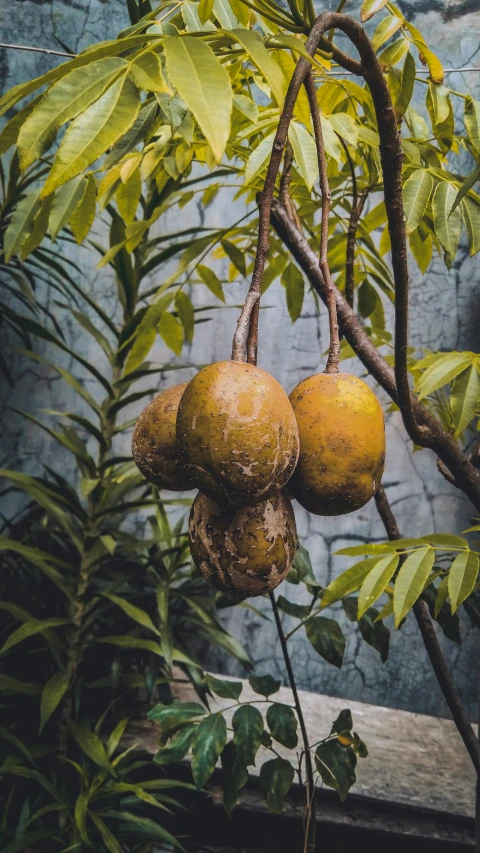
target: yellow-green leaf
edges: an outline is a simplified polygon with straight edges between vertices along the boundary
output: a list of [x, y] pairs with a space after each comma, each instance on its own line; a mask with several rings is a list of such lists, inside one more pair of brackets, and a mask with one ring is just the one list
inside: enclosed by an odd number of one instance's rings
[[304, 126], [295, 121], [291, 123], [289, 131], [289, 138], [293, 149], [294, 155], [299, 171], [309, 190], [311, 190], [319, 174], [317, 152], [314, 140], [310, 134]]
[[357, 125], [351, 116], [344, 112], [330, 114], [328, 120], [335, 132], [348, 143], [354, 146], [357, 146], [358, 136], [358, 127]]
[[51, 239], [54, 240], [63, 227], [68, 223], [71, 217], [82, 201], [87, 187], [87, 182], [84, 176], [80, 175], [63, 185], [55, 194], [49, 218], [49, 227]]
[[244, 179], [245, 185], [252, 183], [259, 175], [265, 166], [267, 161], [271, 155], [273, 142], [275, 137], [275, 132], [273, 132], [260, 142], [260, 143], [252, 152], [246, 164]]
[[468, 97], [465, 102], [464, 119], [466, 128], [472, 145], [480, 155], [480, 102], [470, 97]]
[[180, 322], [170, 313], [166, 311], [162, 314], [158, 327], [158, 330], [166, 345], [177, 355], [181, 354], [184, 338], [183, 328]]
[[417, 386], [420, 400], [451, 381], [470, 366], [472, 362], [472, 357], [470, 353], [449, 352], [435, 361], [423, 373], [418, 381]]
[[323, 609], [359, 589], [370, 572], [379, 561], [379, 557], [370, 557], [355, 564], [332, 581], [330, 583], [324, 591], [321, 601], [321, 607]]
[[43, 191], [43, 196], [48, 194], [86, 169], [94, 162], [123, 135], [127, 132], [134, 122], [138, 113], [140, 104], [138, 92], [128, 77], [121, 77], [95, 102], [76, 118], [68, 128], [58, 151]]
[[126, 599], [111, 593], [105, 593], [105, 596], [114, 603], [136, 623], [158, 635], [160, 634], [159, 630], [154, 625], [149, 614], [136, 606]]
[[393, 35], [395, 34], [402, 24], [403, 20], [402, 18], [395, 15], [390, 15], [380, 21], [372, 38], [372, 48], [376, 51]]
[[462, 222], [462, 216], [460, 206], [452, 211], [456, 196], [456, 189], [450, 184], [442, 181], [438, 185], [434, 194], [432, 203], [434, 220], [435, 232], [450, 259], [453, 260], [457, 252], [461, 232]]
[[265, 47], [259, 33], [253, 30], [239, 29], [234, 29], [232, 34], [245, 50], [254, 64], [271, 87], [272, 93], [277, 102], [278, 106], [282, 108], [286, 90], [286, 81], [280, 67], [275, 61]]
[[85, 67], [74, 70], [48, 90], [20, 130], [18, 144], [21, 167], [25, 169], [46, 152], [54, 141], [61, 125], [82, 113], [106, 91], [127, 66], [126, 60], [116, 57], [97, 60]]
[[4, 244], [5, 259], [7, 263], [12, 256], [20, 250], [22, 245], [31, 233], [35, 217], [39, 209], [40, 203], [40, 190], [34, 190], [26, 195], [18, 204], [13, 212], [11, 220], [5, 233]]
[[434, 563], [435, 553], [431, 548], [422, 548], [409, 555], [400, 569], [395, 583], [393, 601], [395, 620], [395, 626], [397, 627], [421, 595]]
[[463, 200], [462, 205], [463, 217], [465, 222], [470, 248], [470, 255], [472, 256], [480, 251], [480, 204], [467, 196]]
[[384, 591], [386, 586], [391, 580], [395, 572], [399, 562], [399, 557], [397, 553], [393, 556], [389, 556], [382, 559], [377, 563], [367, 576], [360, 589], [358, 601], [358, 621], [369, 608], [374, 605], [377, 600]]
[[8, 122], [0, 133], [0, 156], [4, 154], [11, 146], [17, 142], [19, 132], [23, 125], [40, 101], [41, 95], [35, 98], [24, 107]]
[[225, 298], [221, 281], [218, 278], [214, 271], [204, 265], [200, 264], [195, 269], [203, 282], [214, 295], [223, 302], [225, 302]]
[[450, 599], [452, 615], [463, 602], [471, 593], [476, 583], [479, 567], [479, 559], [478, 554], [472, 551], [469, 551], [458, 554], [451, 566], [448, 578], [448, 591]]
[[195, 317], [193, 304], [187, 294], [180, 290], [175, 297], [175, 307], [180, 321], [183, 327], [185, 339], [188, 343], [192, 343], [194, 332], [194, 319]]
[[480, 408], [480, 382], [479, 365], [475, 362], [470, 368], [466, 370], [457, 377], [452, 388], [450, 398], [450, 402], [455, 423], [455, 437], [459, 437], [476, 415]]
[[59, 704], [65, 693], [69, 684], [69, 678], [66, 672], [61, 671], [54, 674], [47, 682], [42, 692], [40, 707], [40, 732]]
[[286, 296], [287, 306], [291, 321], [294, 323], [300, 315], [303, 306], [305, 286], [303, 275], [294, 263], [289, 263], [282, 273], [281, 280], [286, 290]]
[[213, 0], [200, 0], [198, 8], [198, 13], [200, 21], [203, 24], [210, 19], [212, 14], [213, 8]]
[[116, 193], [117, 206], [120, 214], [126, 224], [133, 222], [140, 200], [142, 189], [142, 181], [139, 167], [137, 167], [126, 181], [125, 183], [121, 182]]
[[69, 223], [77, 244], [81, 244], [88, 234], [95, 218], [96, 206], [96, 183], [92, 174], [85, 177], [87, 182], [85, 191], [81, 202], [72, 215]]
[[429, 201], [434, 183], [431, 175], [424, 169], [418, 169], [410, 175], [404, 185], [403, 194], [405, 217], [407, 234], [411, 234], [416, 229], [423, 217]]
[[370, 19], [377, 12], [383, 8], [387, 4], [388, 0], [364, 0], [361, 9], [361, 20], [363, 24]]
[[388, 68], [394, 66], [400, 62], [408, 51], [410, 46], [410, 41], [406, 38], [403, 37], [398, 39], [387, 47], [378, 57], [378, 60], [382, 68]]
[[156, 92], [172, 94], [164, 78], [161, 63], [159, 57], [154, 53], [150, 52], [140, 55], [132, 64], [130, 73], [135, 85], [148, 92]]
[[233, 98], [229, 75], [207, 44], [191, 36], [167, 37], [164, 42], [168, 76], [171, 82], [193, 114], [201, 130], [211, 147], [216, 161], [220, 162], [230, 134], [231, 117]]

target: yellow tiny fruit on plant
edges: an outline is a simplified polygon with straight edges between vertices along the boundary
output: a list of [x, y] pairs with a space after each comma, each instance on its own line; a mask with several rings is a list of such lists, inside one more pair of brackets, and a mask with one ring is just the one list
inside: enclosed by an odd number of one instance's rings
[[253, 505], [275, 494], [288, 482], [297, 462], [299, 449], [298, 430], [292, 407], [284, 390], [270, 374], [253, 365], [235, 361], [223, 361], [205, 367], [192, 379], [182, 397], [177, 415], [177, 437], [190, 477], [200, 491], [222, 504], [226, 502], [238, 506]]
[[368, 502], [379, 486], [383, 472], [385, 457], [385, 433], [383, 412], [377, 397], [365, 382], [351, 375], [342, 373], [312, 375], [299, 383], [289, 396], [298, 423], [300, 438], [300, 452], [299, 461], [288, 487], [292, 495], [310, 512], [320, 515], [340, 515], [356, 510]]
[[183, 383], [161, 391], [141, 413], [134, 430], [132, 440], [132, 454], [138, 468], [147, 480], [160, 488], [180, 491], [194, 488], [180, 457], [176, 436], [176, 420], [179, 403], [188, 383]]
[[205, 579], [220, 590], [233, 592], [240, 597], [259, 596], [274, 589], [283, 579], [291, 566], [297, 546], [297, 536], [295, 519], [291, 503], [283, 492], [279, 492], [268, 500], [253, 506], [239, 508], [219, 505], [203, 494], [198, 494], [193, 504], [190, 516], [189, 529], [190, 547], [194, 561]]

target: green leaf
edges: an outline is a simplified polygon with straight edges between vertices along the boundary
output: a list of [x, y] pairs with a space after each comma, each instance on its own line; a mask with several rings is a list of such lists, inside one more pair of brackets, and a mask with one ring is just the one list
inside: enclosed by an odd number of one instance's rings
[[40, 707], [40, 734], [44, 726], [56, 709], [67, 690], [69, 685], [69, 678], [67, 672], [61, 671], [54, 674], [47, 682], [42, 692]]
[[132, 126], [138, 114], [140, 103], [138, 92], [128, 77], [121, 77], [94, 103], [78, 116], [69, 126], [56, 154], [53, 165], [43, 190], [42, 194], [47, 195], [86, 169], [100, 157]]
[[287, 615], [293, 618], [304, 619], [309, 615], [311, 608], [309, 605], [303, 605], [292, 602], [285, 598], [284, 596], [280, 595], [277, 600], [277, 607]]
[[396, 629], [420, 596], [432, 569], [435, 557], [434, 551], [429, 548], [422, 548], [409, 555], [400, 569], [395, 583], [393, 601]]
[[295, 748], [298, 742], [297, 729], [297, 718], [292, 708], [288, 705], [277, 703], [270, 705], [267, 711], [266, 718], [272, 737], [281, 744], [290, 749]]
[[5, 125], [0, 133], [0, 157], [13, 145], [17, 142], [19, 132], [22, 126], [38, 104], [41, 98], [41, 94], [34, 99], [24, 107]]
[[458, 205], [470, 190], [480, 178], [480, 161], [471, 173], [466, 178], [462, 184], [456, 195], [454, 203], [451, 209], [450, 213], [454, 212]]
[[312, 589], [321, 589], [320, 585], [316, 580], [311, 562], [309, 552], [302, 546], [298, 546], [289, 575], [289, 578], [293, 571], [294, 571], [296, 575], [296, 583], [301, 581], [306, 584], [307, 588]]
[[116, 193], [116, 198], [118, 210], [125, 223], [129, 224], [133, 222], [139, 205], [142, 191], [142, 180], [139, 168], [136, 168], [125, 183], [121, 182]]
[[[480, 204], [467, 196], [462, 200], [462, 210], [467, 232], [469, 243], [471, 257], [480, 251]], [[455, 201], [454, 207], [457, 205]]]
[[97, 813], [93, 809], [90, 815], [93, 822], [100, 834], [107, 849], [111, 853], [123, 853], [123, 848], [115, 836]]
[[468, 353], [450, 352], [435, 360], [422, 374], [417, 384], [420, 400], [452, 381], [457, 376], [471, 366], [472, 356]]
[[291, 321], [295, 323], [300, 316], [303, 305], [305, 289], [304, 279], [303, 275], [296, 265], [292, 263], [288, 263], [281, 276], [281, 281], [286, 291], [286, 296], [287, 306]]
[[399, 556], [397, 554], [392, 557], [388, 556], [379, 561], [371, 571], [363, 583], [359, 593], [358, 606], [358, 620], [362, 617], [371, 606], [375, 603], [391, 580], [395, 572], [399, 562]]
[[267, 698], [280, 690], [281, 681], [275, 679], [269, 674], [264, 676], [250, 675], [249, 679], [249, 683], [253, 691]]
[[258, 145], [251, 153], [245, 167], [244, 180], [245, 185], [252, 183], [262, 171], [271, 154], [275, 133], [273, 132], [264, 139]]
[[133, 61], [130, 72], [132, 79], [136, 86], [148, 92], [155, 92], [172, 94], [164, 79], [161, 62], [157, 54], [150, 52], [141, 54]]
[[402, 24], [402, 18], [395, 15], [389, 15], [381, 20], [376, 29], [372, 39], [372, 46], [375, 51], [378, 51], [381, 46], [392, 36], [396, 33]]
[[196, 729], [196, 725], [189, 725], [177, 732], [172, 739], [169, 745], [162, 748], [157, 752], [154, 758], [154, 763], [163, 766], [172, 763], [177, 763], [187, 754], [192, 744]]
[[285, 78], [280, 67], [265, 47], [259, 33], [253, 30], [243, 29], [235, 29], [230, 33], [245, 50], [254, 64], [271, 87], [272, 93], [277, 102], [278, 106], [282, 108], [285, 95]]
[[429, 92], [431, 99], [433, 112], [434, 124], [439, 125], [443, 124], [449, 117], [451, 106], [449, 89], [442, 85], [429, 81]]
[[55, 617], [42, 620], [32, 620], [27, 622], [11, 633], [0, 650], [0, 655], [4, 654], [15, 645], [39, 633], [43, 633], [49, 629], [67, 624], [69, 620]]
[[229, 816], [238, 799], [239, 791], [244, 787], [248, 780], [248, 771], [245, 765], [243, 756], [232, 741], [226, 744], [221, 757], [223, 773], [223, 805]]
[[246, 275], [246, 263], [245, 256], [241, 249], [229, 240], [223, 239], [221, 241], [221, 245], [225, 253], [231, 262], [241, 275], [245, 277]]
[[416, 540], [416, 544], [420, 544], [424, 542], [438, 549], [446, 550], [460, 548], [467, 549], [468, 547], [467, 541], [461, 537], [450, 534], [428, 534], [428, 535], [421, 537], [420, 540]]
[[403, 192], [407, 234], [411, 234], [417, 227], [421, 221], [428, 205], [434, 183], [433, 179], [426, 169], [418, 169], [410, 175], [404, 185]]
[[195, 702], [185, 702], [177, 701], [169, 705], [157, 705], [148, 712], [148, 718], [157, 722], [164, 728], [171, 728], [185, 722], [190, 722], [190, 721], [206, 714], [207, 712], [206, 708]]
[[175, 307], [180, 321], [182, 325], [185, 339], [188, 343], [192, 343], [194, 332], [195, 315], [193, 305], [189, 297], [183, 291], [179, 291], [175, 297]]
[[413, 94], [416, 72], [415, 60], [409, 51], [406, 55], [404, 65], [402, 71], [400, 89], [395, 102], [395, 113], [398, 121], [403, 117], [410, 103]]
[[248, 703], [240, 706], [235, 712], [232, 719], [232, 724], [234, 733], [233, 740], [237, 748], [241, 754], [246, 765], [255, 765], [255, 757], [261, 742], [261, 739], [264, 728], [262, 715], [258, 709]]
[[111, 57], [91, 62], [86, 66], [72, 71], [47, 91], [31, 115], [25, 122], [19, 134], [18, 141], [19, 154], [22, 170], [24, 170], [45, 153], [51, 146], [61, 125], [83, 113], [111, 86], [127, 66], [126, 60], [116, 57]]
[[150, 818], [141, 816], [137, 813], [132, 813], [124, 810], [118, 811], [112, 809], [107, 813], [112, 817], [116, 818], [120, 821], [125, 821], [132, 824], [131, 832], [137, 837], [140, 835], [149, 838], [156, 838], [162, 841], [166, 841], [168, 845], [180, 848], [183, 852], [185, 849], [177, 839], [154, 820]]
[[84, 176], [80, 175], [63, 185], [55, 194], [49, 218], [49, 227], [51, 239], [55, 240], [58, 234], [66, 225], [83, 200], [87, 187], [87, 182]]
[[351, 116], [346, 113], [334, 113], [328, 116], [328, 120], [334, 131], [348, 143], [351, 145], [356, 146], [358, 141], [358, 128]]
[[337, 733], [347, 732], [351, 732], [353, 728], [353, 722], [352, 715], [350, 709], [343, 709], [332, 725], [332, 732]]
[[219, 711], [218, 713], [208, 715], [197, 727], [192, 747], [192, 760], [191, 765], [193, 778], [198, 789], [202, 788], [213, 773], [216, 762], [222, 751], [227, 741], [227, 729], [224, 717]]
[[259, 115], [257, 106], [253, 100], [245, 95], [241, 94], [234, 94], [233, 99], [233, 106], [237, 109], [251, 122], [256, 125]]
[[363, 24], [375, 15], [374, 14], [383, 8], [387, 4], [388, 0], [364, 0], [361, 7], [361, 20]]
[[[327, 607], [359, 589], [370, 572], [378, 562], [378, 557], [373, 557], [362, 560], [355, 564], [332, 581], [325, 590], [322, 596], [321, 603], [322, 609]], [[356, 553], [365, 553], [361, 550]], [[367, 546], [357, 546], [363, 548]]]
[[281, 814], [284, 804], [285, 798], [293, 783], [294, 775], [294, 769], [290, 762], [282, 758], [278, 757], [263, 764], [260, 770], [260, 786], [263, 793], [269, 809], [276, 814]]
[[346, 642], [345, 638], [338, 623], [334, 620], [318, 616], [308, 620], [305, 626], [307, 637], [317, 653], [321, 655], [326, 661], [339, 668], [342, 666]]
[[210, 291], [219, 299], [223, 302], [225, 302], [225, 297], [223, 291], [222, 284], [213, 270], [201, 264], [196, 267], [196, 271], [201, 279]]
[[435, 191], [432, 202], [435, 232], [452, 262], [457, 252], [461, 232], [462, 222], [461, 210], [457, 207], [454, 211], [453, 207], [456, 197], [456, 192], [454, 186], [445, 182], [440, 182]]
[[42, 693], [42, 685], [29, 682], [23, 682], [5, 674], [0, 674], [0, 689], [4, 692], [17, 693], [27, 695], [36, 695]]
[[211, 17], [213, 9], [213, 0], [200, 0], [198, 8], [198, 13], [201, 24], [205, 24]]
[[448, 577], [448, 592], [450, 599], [452, 615], [458, 608], [471, 593], [477, 580], [479, 565], [479, 559], [478, 554], [472, 551], [468, 551], [459, 554], [452, 563]]
[[229, 138], [233, 98], [229, 75], [208, 45], [204, 42], [189, 36], [167, 37], [164, 41], [164, 49], [166, 58], [168, 77], [194, 116], [202, 132], [209, 143], [216, 161], [220, 162]]
[[17, 205], [14, 209], [11, 219], [4, 236], [4, 245], [5, 261], [8, 263], [12, 256], [20, 251], [22, 245], [28, 238], [32, 230], [34, 220], [40, 205], [40, 190], [37, 189], [28, 193]]
[[382, 69], [387, 69], [396, 65], [400, 62], [409, 50], [410, 43], [408, 39], [404, 37], [401, 37], [386, 47], [378, 57], [379, 64], [381, 65]]
[[344, 746], [337, 740], [329, 740], [319, 745], [315, 754], [315, 761], [317, 769], [324, 783], [338, 792], [341, 802], [345, 800], [349, 790], [356, 781], [355, 771], [357, 760], [354, 750], [349, 746]]
[[72, 735], [84, 753], [94, 762], [104, 769], [110, 774], [115, 775], [115, 772], [108, 758], [103, 744], [97, 734], [88, 728], [86, 724], [80, 724], [72, 720], [69, 725], [70, 731]]
[[70, 217], [69, 223], [78, 246], [83, 242], [90, 231], [92, 225], [95, 218], [96, 208], [96, 184], [93, 175], [87, 175], [86, 178], [87, 183], [82, 200]]
[[211, 691], [221, 698], [238, 700], [243, 688], [242, 682], [240, 681], [235, 682], [222, 680], [215, 677], [207, 673], [206, 678], [207, 685]]
[[105, 597], [114, 603], [136, 623], [158, 635], [160, 635], [159, 631], [153, 623], [148, 613], [134, 605], [129, 601], [111, 593], [104, 593]]
[[[165, 653], [162, 647], [156, 642], [152, 640], [140, 639], [128, 634], [126, 635], [109, 635], [96, 638], [94, 642], [98, 643], [112, 645], [127, 649], [142, 649], [160, 657], [165, 657]], [[172, 653], [172, 659], [181, 663], [186, 663], [192, 666], [199, 666], [194, 661], [181, 651], [174, 649]]]
[[456, 378], [451, 391], [450, 398], [450, 402], [455, 423], [455, 437], [459, 437], [475, 416], [480, 407], [480, 384], [479, 365], [475, 363]]
[[299, 171], [309, 190], [311, 190], [319, 175], [317, 152], [315, 142], [313, 138], [305, 127], [294, 120], [290, 125], [289, 132], [289, 139], [292, 145], [294, 155]]
[[465, 99], [464, 119], [465, 125], [472, 145], [479, 155], [480, 153], [480, 102], [470, 96]]
[[167, 311], [163, 312], [158, 325], [158, 330], [165, 343], [176, 355], [180, 355], [182, 350], [184, 339], [184, 334], [182, 325], [173, 315]]

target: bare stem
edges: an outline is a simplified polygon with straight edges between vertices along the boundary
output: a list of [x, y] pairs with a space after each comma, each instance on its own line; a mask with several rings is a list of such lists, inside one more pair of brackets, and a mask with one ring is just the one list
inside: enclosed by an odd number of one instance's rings
[[[480, 743], [475, 733], [454, 682], [438, 640], [427, 606], [423, 600], [418, 599], [413, 608], [414, 613], [426, 650], [431, 662], [439, 685], [449, 708], [458, 731], [469, 754], [476, 772], [480, 775]], [[375, 495], [375, 501], [378, 512], [390, 540], [395, 540], [401, 538], [397, 524], [383, 487], [380, 486]]]
[[295, 707], [300, 727], [305, 758], [306, 777], [305, 786], [305, 840], [304, 853], [314, 853], [315, 847], [316, 816], [315, 809], [315, 786], [312, 762], [307, 732], [301, 704], [298, 694], [297, 688], [287, 644], [274, 594], [270, 592], [269, 594], [287, 673], [294, 700]]
[[320, 247], [319, 264], [323, 276], [325, 295], [329, 319], [330, 338], [329, 353], [325, 373], [329, 374], [338, 373], [340, 354], [340, 348], [336, 301], [333, 282], [330, 271], [328, 260], [328, 232], [331, 195], [328, 179], [327, 164], [324, 145], [320, 114], [314, 82], [311, 71], [306, 76], [304, 83], [306, 90], [310, 108], [316, 143], [322, 204]]

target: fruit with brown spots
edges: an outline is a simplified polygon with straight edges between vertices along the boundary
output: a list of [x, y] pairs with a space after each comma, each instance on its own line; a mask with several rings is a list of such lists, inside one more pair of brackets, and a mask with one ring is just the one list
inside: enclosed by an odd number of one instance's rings
[[262, 595], [274, 589], [283, 579], [291, 566], [297, 546], [297, 537], [294, 513], [290, 501], [282, 491], [265, 501], [254, 506], [237, 508], [225, 505], [221, 506], [203, 494], [198, 494], [191, 509], [189, 527], [189, 539], [193, 559], [205, 580], [221, 590], [232, 592], [241, 597]]
[[200, 491], [222, 504], [226, 502], [238, 506], [253, 505], [275, 494], [287, 483], [296, 465], [299, 450], [298, 429], [293, 411], [285, 391], [270, 374], [253, 365], [234, 361], [225, 361], [206, 366], [192, 379], [182, 397], [177, 418], [177, 438], [190, 477]]
[[346, 373], [312, 375], [297, 385], [289, 397], [298, 423], [300, 439], [300, 454], [298, 464], [288, 486], [290, 493], [310, 512], [320, 515], [341, 515], [358, 509], [367, 503], [377, 490], [383, 473], [385, 457], [385, 434], [383, 412], [376, 395], [362, 380]]
[[132, 440], [132, 454], [138, 468], [147, 480], [160, 488], [177, 491], [188, 490], [194, 488], [180, 457], [176, 436], [176, 420], [179, 403], [188, 383], [183, 383], [167, 389], [158, 394], [142, 412], [134, 429]]

